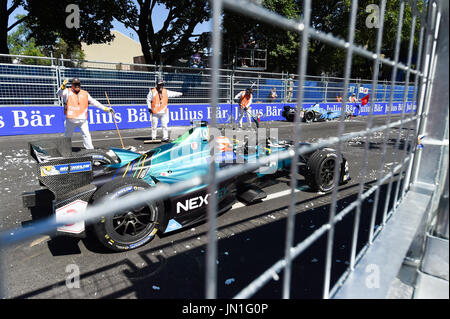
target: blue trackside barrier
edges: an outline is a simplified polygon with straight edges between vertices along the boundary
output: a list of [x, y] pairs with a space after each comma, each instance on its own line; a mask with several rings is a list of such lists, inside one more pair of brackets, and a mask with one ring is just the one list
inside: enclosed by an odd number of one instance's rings
[[[64, 132], [64, 119], [63, 108], [59, 106], [17, 106], [13, 107], [3, 106], [0, 110], [0, 136], [37, 134], [60, 133]], [[136, 105], [124, 106], [114, 106], [116, 121], [120, 129], [129, 129], [151, 127], [150, 115], [145, 105]], [[187, 104], [185, 105], [170, 105], [170, 126], [183, 126], [190, 125], [192, 120], [209, 120], [211, 109], [208, 104]], [[285, 105], [295, 107], [296, 103], [254, 103], [251, 109], [252, 115], [256, 117], [260, 114], [260, 121], [270, 121], [285, 120], [281, 115]], [[90, 107], [88, 113], [90, 131], [115, 130], [115, 126], [112, 116], [95, 108]], [[367, 116], [370, 111], [370, 104], [363, 106], [358, 103], [348, 103], [346, 111], [350, 112], [357, 116]], [[217, 112], [218, 123], [230, 122], [230, 104], [219, 104]], [[319, 107], [329, 112], [341, 111], [341, 103], [320, 103]], [[388, 103], [384, 102], [374, 104], [374, 115], [380, 115], [387, 114]], [[391, 114], [398, 114], [402, 112], [402, 103], [394, 101]], [[406, 114], [416, 110], [412, 102], [407, 102]], [[238, 106], [233, 104], [232, 110], [235, 121], [237, 120]], [[306, 103], [302, 105], [306, 109], [315, 104]]]

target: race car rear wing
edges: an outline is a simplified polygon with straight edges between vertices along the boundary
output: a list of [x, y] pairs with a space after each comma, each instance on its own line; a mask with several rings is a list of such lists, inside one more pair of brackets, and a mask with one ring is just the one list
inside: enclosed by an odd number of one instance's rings
[[39, 163], [43, 163], [52, 159], [72, 156], [71, 139], [70, 137], [58, 137], [56, 138], [46, 139], [42, 140], [29, 142], [30, 155]]
[[[84, 211], [93, 193], [96, 191], [97, 187], [91, 183], [93, 178], [92, 166], [92, 158], [89, 156], [78, 157], [58, 158], [37, 164], [38, 172], [38, 177], [40, 184], [47, 187], [50, 192], [54, 195], [53, 199], [47, 196], [49, 202], [43, 206], [52, 207], [51, 212], [55, 214], [56, 222], [63, 221], [68, 214], [73, 216], [74, 213], [80, 213]], [[85, 237], [85, 220], [72, 224], [62, 225], [56, 229], [56, 233], [60, 233], [77, 237]], [[24, 193], [22, 196], [24, 206], [31, 209], [39, 202], [40, 195], [39, 191]]]
[[91, 156], [87, 156], [77, 157], [72, 155], [71, 140], [69, 137], [59, 137], [29, 142], [30, 154], [37, 162], [38, 166], [38, 178], [41, 185], [45, 186], [54, 194], [57, 201], [63, 199], [69, 193], [76, 189], [84, 186], [90, 184], [93, 178], [92, 167], [92, 160]]
[[92, 165], [92, 158], [89, 156], [75, 157], [55, 159], [41, 163], [38, 163], [38, 177], [40, 184], [45, 186], [53, 192], [57, 201], [65, 197], [65, 195], [83, 186], [90, 184], [93, 178]]
[[[31, 209], [39, 205], [51, 207], [57, 221], [61, 220], [68, 214], [81, 213], [86, 207], [92, 195], [96, 191], [97, 187], [91, 183], [93, 179], [93, 165], [91, 156], [73, 156], [71, 146], [70, 138], [62, 137], [30, 142], [30, 154], [37, 162], [37, 174], [40, 185], [45, 186], [53, 195], [52, 199], [48, 192], [43, 192], [46, 196], [46, 203], [42, 203], [41, 199], [43, 190], [24, 193], [22, 196], [24, 207]], [[81, 221], [74, 224], [64, 225], [57, 228], [57, 233], [63, 233], [78, 237], [84, 237], [85, 222]]]

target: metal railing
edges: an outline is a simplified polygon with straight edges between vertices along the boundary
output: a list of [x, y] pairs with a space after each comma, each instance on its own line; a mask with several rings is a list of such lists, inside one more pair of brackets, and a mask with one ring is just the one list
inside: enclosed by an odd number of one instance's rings
[[[373, 126], [374, 108], [370, 110], [365, 129], [344, 135], [345, 122], [343, 115], [340, 119], [336, 136], [301, 147], [262, 157], [253, 162], [218, 170], [212, 161], [207, 175], [202, 175], [169, 186], [161, 183], [151, 189], [134, 193], [116, 200], [114, 206], [107, 202], [88, 207], [83, 213], [58, 224], [52, 219], [35, 222], [34, 227], [14, 229], [0, 234], [0, 244], [12, 245], [36, 235], [51, 231], [61, 225], [83, 220], [92, 220], [106, 214], [111, 214], [170, 196], [203, 184], [209, 184], [208, 227], [208, 239], [206, 253], [206, 298], [217, 298], [217, 238], [215, 233], [217, 226], [217, 193], [218, 185], [231, 177], [260, 168], [275, 160], [291, 159], [291, 194], [287, 220], [284, 256], [261, 274], [237, 294], [234, 298], [250, 298], [267, 283], [284, 270], [282, 298], [289, 298], [291, 294], [292, 262], [322, 236], [327, 236], [325, 271], [322, 296], [327, 299], [333, 296], [364, 254], [367, 249], [356, 250], [362, 201], [375, 193], [376, 201], [381, 201], [380, 186], [388, 181], [388, 188], [392, 190], [394, 174], [405, 173], [402, 190], [397, 182], [394, 197], [394, 204], [391, 210], [384, 206], [382, 224], [375, 228], [375, 218], [377, 205], [373, 205], [369, 240], [366, 247], [371, 245], [404, 199], [414, 178], [410, 179], [417, 167], [416, 141], [408, 139], [405, 145], [411, 143], [400, 152], [400, 134], [396, 138], [394, 148], [400, 161], [384, 175], [386, 149], [391, 128], [400, 127], [399, 134], [405, 126], [409, 130], [412, 124], [416, 136], [428, 114], [429, 102], [426, 98], [432, 86], [434, 74], [430, 71], [434, 56], [431, 42], [438, 25], [439, 1], [424, 2], [421, 14], [417, 7], [417, 2], [413, 2], [413, 21], [411, 26], [411, 35], [415, 32], [417, 18], [421, 20], [419, 46], [416, 52], [421, 62], [415, 70], [411, 68], [414, 36], [409, 37], [408, 58], [406, 65], [399, 62], [399, 55], [405, 6], [411, 4], [400, 2], [394, 58], [384, 58], [380, 53], [383, 40], [384, 12], [386, 0], [381, 0], [380, 26], [377, 32], [376, 53], [354, 44], [356, 16], [358, 5], [357, 0], [352, 0], [348, 39], [344, 40], [316, 30], [310, 24], [311, 0], [305, 0], [303, 7], [304, 15], [300, 21], [288, 19], [270, 11], [251, 1], [215, 0], [212, 5], [213, 30], [212, 35], [212, 66], [208, 74], [202, 75], [210, 86], [210, 103], [212, 108], [211, 129], [217, 126], [216, 112], [223, 90], [221, 81], [230, 70], [220, 70], [221, 35], [220, 18], [224, 7], [240, 14], [248, 14], [280, 28], [301, 34], [301, 43], [299, 57], [299, 71], [295, 78], [298, 83], [295, 87], [297, 105], [305, 104], [308, 89], [306, 71], [309, 40], [314, 39], [346, 51], [343, 85], [337, 91], [343, 96], [347, 95], [353, 56], [358, 55], [373, 61], [374, 71], [372, 81], [366, 82], [374, 93], [377, 89], [380, 62], [393, 68], [392, 77], [388, 88], [382, 94], [388, 97], [390, 109], [384, 125]], [[299, 243], [294, 243], [294, 226], [296, 210], [296, 199], [294, 195], [297, 184], [296, 175], [298, 156], [325, 147], [337, 145], [338, 158], [342, 152], [342, 144], [356, 137], [365, 137], [364, 158], [357, 199], [340, 211], [336, 210], [339, 190], [337, 186], [338, 164], [334, 171], [334, 187], [331, 198], [328, 221]], [[346, 273], [332, 285], [331, 279], [331, 263], [335, 226], [352, 211], [356, 211], [352, 238], [351, 261]], [[406, 117], [403, 107], [400, 120], [392, 121], [391, 112], [396, 84], [395, 80], [397, 72], [405, 72], [408, 83], [410, 75], [414, 77], [412, 100], [417, 101], [418, 111]], [[374, 132], [384, 132], [382, 156], [376, 184], [365, 190], [365, 173], [367, 169], [368, 153], [371, 137]], [[148, 81], [155, 81], [147, 71], [112, 71], [119, 72], [130, 85], [138, 85], [132, 76], [149, 76]], [[300, 140], [301, 128], [297, 114], [292, 133], [295, 146]], [[410, 91], [406, 85], [399, 89], [400, 101], [407, 102]], [[91, 80], [83, 73], [79, 75], [88, 87], [101, 78], [100, 74]], [[77, 70], [67, 67], [63, 72], [68, 75]], [[378, 98], [378, 94], [371, 94], [371, 106]], [[346, 99], [342, 99], [342, 116], [345, 112]], [[238, 74], [233, 76], [241, 80], [246, 77]], [[82, 72], [97, 72], [94, 68]], [[154, 73], [167, 71], [170, 67], [165, 70], [159, 70]], [[390, 198], [384, 198], [387, 204]], [[449, 122], [447, 113], [445, 121]]]
[[[0, 106], [27, 106], [62, 105], [55, 93], [63, 79], [80, 78], [83, 86], [95, 98], [103, 103], [107, 103], [104, 93], [106, 89], [113, 105], [145, 105], [149, 88], [154, 86], [157, 79], [162, 77], [166, 82], [166, 87], [171, 90], [183, 92], [183, 96], [170, 101], [174, 104], [208, 104], [211, 81], [211, 68], [202, 69], [183, 67], [147, 65], [71, 59], [21, 56], [0, 54]], [[283, 73], [274, 73], [242, 69], [234, 70], [222, 69], [219, 84], [219, 103], [229, 103], [236, 94], [250, 86], [254, 89], [254, 103], [293, 103], [297, 101], [298, 75]], [[336, 95], [341, 95], [345, 79], [334, 77], [306, 76], [303, 85], [305, 89], [303, 101], [307, 103], [316, 103], [337, 102]], [[394, 102], [401, 102], [406, 82], [395, 82], [393, 91], [387, 82], [372, 88], [369, 80], [350, 79], [344, 97], [345, 99], [354, 92], [358, 100], [368, 94], [374, 94], [376, 102], [386, 102], [392, 94]], [[412, 101], [412, 87], [411, 82], [408, 86], [408, 101]], [[276, 98], [271, 97], [272, 90], [276, 91]]]

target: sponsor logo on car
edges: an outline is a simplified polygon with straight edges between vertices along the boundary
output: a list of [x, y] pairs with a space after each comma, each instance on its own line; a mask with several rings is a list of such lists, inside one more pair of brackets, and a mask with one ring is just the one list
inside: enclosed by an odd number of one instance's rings
[[70, 173], [75, 173], [82, 172], [91, 171], [92, 167], [91, 166], [91, 162], [81, 162], [79, 163], [66, 164], [54, 165], [49, 165], [43, 166], [40, 168], [41, 176], [45, 177], [46, 176], [52, 176]]
[[143, 170], [139, 172], [139, 174], [137, 178], [140, 179], [144, 178], [147, 174], [147, 173], [149, 170], [149, 168], [144, 168]]
[[192, 197], [194, 198], [186, 199], [183, 204], [183, 202], [177, 202], [176, 206], [177, 208], [177, 214], [179, 214], [182, 210], [185, 212], [196, 209], [208, 204], [208, 198], [210, 194], [207, 194], [203, 196]]
[[69, 172], [69, 165], [67, 164], [63, 164], [65, 165], [54, 165], [42, 166], [40, 170], [41, 170], [41, 176], [45, 177], [46, 176], [53, 176], [63, 174], [65, 174]]
[[[55, 212], [56, 218], [56, 222], [59, 223], [66, 221], [71, 216], [78, 214], [80, 214], [85, 210], [87, 206], [87, 202], [81, 200], [77, 200], [69, 204], [59, 208]], [[64, 225], [57, 228], [59, 232], [71, 233], [78, 234], [85, 230], [85, 221], [80, 221], [78, 222]]]
[[91, 162], [89, 161], [90, 162], [85, 162], [70, 164], [70, 173], [84, 172], [92, 170], [91, 169]]
[[118, 190], [112, 194], [112, 198], [114, 198], [120, 196], [125, 193], [131, 192], [135, 190], [138, 190], [136, 189], [132, 186], [128, 186], [124, 188], [122, 188]]
[[172, 172], [171, 170], [167, 171], [164, 171], [160, 173], [160, 176], [166, 177], [170, 175]]
[[[198, 196], [187, 199], [183, 201], [179, 201], [176, 205], [177, 213], [178, 214], [183, 211], [184, 212], [197, 209], [202, 207], [208, 205], [208, 199], [210, 195], [209, 193], [207, 194]], [[227, 190], [224, 186], [216, 191], [217, 197], [219, 200], [227, 194]]]
[[150, 234], [143, 239], [133, 244], [131, 244], [127, 247], [130, 249], [132, 249], [140, 246], [144, 244], [154, 237], [154, 236], [158, 230], [158, 229], [155, 228]]

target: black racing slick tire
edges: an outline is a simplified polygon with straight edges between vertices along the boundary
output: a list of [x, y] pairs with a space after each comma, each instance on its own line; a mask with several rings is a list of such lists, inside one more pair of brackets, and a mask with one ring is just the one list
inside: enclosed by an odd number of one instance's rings
[[304, 121], [307, 123], [313, 122], [315, 117], [315, 115], [313, 111], [306, 111], [304, 114]]
[[309, 187], [314, 191], [326, 192], [330, 192], [334, 187], [334, 173], [335, 165], [338, 165], [337, 155], [335, 151], [330, 149], [322, 149], [314, 152], [309, 158], [307, 162], [307, 172], [305, 175], [306, 181]]
[[120, 161], [117, 156], [113, 155], [112, 153], [108, 153], [108, 151], [101, 149], [86, 149], [79, 152], [78, 151], [75, 155], [80, 157], [83, 156], [92, 156], [93, 166], [98, 166], [114, 164], [119, 163]]
[[[164, 217], [164, 203], [161, 201], [155, 201], [132, 209], [103, 216], [91, 225], [95, 235], [102, 245], [114, 251], [125, 251], [137, 248], [149, 242], [153, 239], [161, 224]], [[103, 185], [94, 195], [91, 202], [95, 204], [106, 200], [111, 201], [120, 197], [126, 196], [136, 191], [143, 190], [152, 187], [144, 181], [129, 177], [124, 178], [119, 178]]]

